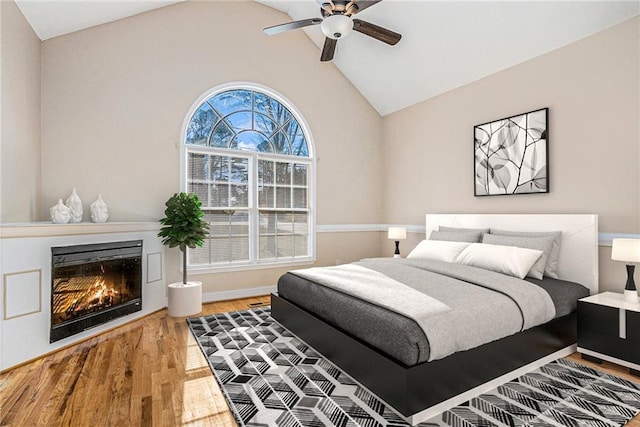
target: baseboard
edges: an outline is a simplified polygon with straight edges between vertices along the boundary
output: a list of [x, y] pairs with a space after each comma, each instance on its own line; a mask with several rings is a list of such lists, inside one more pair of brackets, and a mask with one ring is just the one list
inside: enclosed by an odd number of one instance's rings
[[251, 288], [246, 288], [234, 290], [213, 292], [203, 293], [203, 303], [228, 300], [252, 297], [265, 295], [269, 295], [274, 292], [276, 292], [277, 287], [275, 285], [267, 286]]

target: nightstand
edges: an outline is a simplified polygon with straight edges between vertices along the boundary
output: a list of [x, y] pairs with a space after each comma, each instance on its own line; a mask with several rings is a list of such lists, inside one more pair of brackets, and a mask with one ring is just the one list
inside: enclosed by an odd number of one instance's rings
[[599, 363], [603, 360], [609, 361], [629, 368], [633, 375], [640, 376], [640, 303], [631, 303], [624, 300], [623, 294], [611, 292], [605, 292], [578, 300], [578, 350], [584, 359]]

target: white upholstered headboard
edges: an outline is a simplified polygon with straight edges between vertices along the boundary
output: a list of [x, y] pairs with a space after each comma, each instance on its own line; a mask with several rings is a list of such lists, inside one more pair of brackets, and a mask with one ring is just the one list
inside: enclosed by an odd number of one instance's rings
[[465, 228], [492, 228], [516, 231], [563, 231], [559, 261], [558, 272], [560, 278], [579, 283], [589, 288], [592, 295], [598, 293], [598, 216], [594, 214], [426, 214], [426, 233], [427, 239], [433, 230], [437, 230], [440, 225]]

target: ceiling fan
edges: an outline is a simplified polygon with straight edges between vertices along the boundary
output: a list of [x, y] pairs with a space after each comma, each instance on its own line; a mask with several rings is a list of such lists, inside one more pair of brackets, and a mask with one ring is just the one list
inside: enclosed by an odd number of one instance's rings
[[319, 24], [326, 37], [321, 56], [321, 61], [329, 61], [333, 59], [338, 39], [345, 37], [353, 30], [364, 34], [391, 45], [397, 44], [403, 36], [395, 32], [359, 19], [353, 19], [354, 15], [365, 9], [378, 3], [383, 0], [316, 0], [320, 5], [322, 18], [313, 18], [291, 22], [269, 27], [262, 29], [266, 35], [273, 35], [286, 31]]

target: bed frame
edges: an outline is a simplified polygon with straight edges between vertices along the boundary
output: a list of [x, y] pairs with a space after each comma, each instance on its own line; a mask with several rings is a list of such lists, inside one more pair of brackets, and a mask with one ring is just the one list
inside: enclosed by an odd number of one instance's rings
[[[395, 360], [276, 294], [272, 294], [272, 317], [366, 387], [387, 404], [394, 408], [411, 424], [417, 424], [496, 386], [517, 377], [557, 358], [575, 352], [577, 322], [575, 313], [467, 351], [455, 353], [443, 359], [407, 366]], [[523, 231], [564, 231], [559, 267], [560, 278], [581, 283], [590, 288], [592, 295], [598, 291], [597, 215], [427, 215], [426, 236], [440, 225], [474, 228], [496, 228]]]

